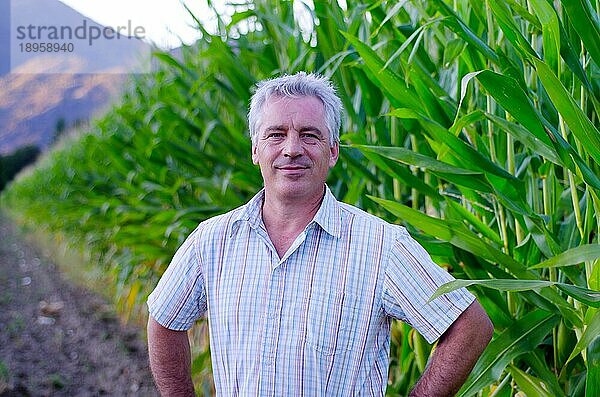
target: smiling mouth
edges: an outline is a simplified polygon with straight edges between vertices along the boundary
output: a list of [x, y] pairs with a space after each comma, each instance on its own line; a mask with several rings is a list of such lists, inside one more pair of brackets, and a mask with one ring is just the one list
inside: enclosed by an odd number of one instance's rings
[[296, 166], [284, 166], [280, 167], [275, 167], [280, 174], [280, 175], [288, 177], [300, 177], [306, 174], [306, 170], [310, 167]]
[[303, 170], [308, 168], [309, 167], [293, 166], [287, 166], [283, 167], [276, 167], [277, 169], [284, 170]]

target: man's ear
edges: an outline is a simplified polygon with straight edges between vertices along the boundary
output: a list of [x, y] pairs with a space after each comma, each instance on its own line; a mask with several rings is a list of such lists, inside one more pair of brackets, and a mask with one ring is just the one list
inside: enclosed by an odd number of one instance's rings
[[259, 161], [258, 163], [257, 147], [254, 145], [252, 145], [252, 160], [253, 164], [258, 165]]
[[330, 152], [329, 167], [332, 168], [336, 164], [339, 157], [339, 142], [334, 142], [334, 145], [330, 147]]

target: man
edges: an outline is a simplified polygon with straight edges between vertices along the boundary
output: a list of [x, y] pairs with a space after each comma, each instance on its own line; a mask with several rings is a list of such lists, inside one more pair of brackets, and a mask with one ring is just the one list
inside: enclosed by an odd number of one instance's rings
[[335, 199], [325, 183], [329, 170], [338, 160], [341, 103], [330, 83], [325, 78], [301, 72], [260, 83], [252, 99], [249, 114], [253, 162], [260, 166], [265, 188], [244, 206], [201, 223], [182, 245], [148, 301], [150, 316], [148, 327], [150, 363], [158, 388], [164, 396], [192, 396], [193, 387], [190, 377], [190, 356], [187, 332], [199, 316], [208, 315], [213, 372], [217, 394], [224, 396], [372, 396], [384, 395], [387, 382], [391, 318], [408, 322], [431, 343], [440, 339], [424, 374], [410, 395], [417, 396], [444, 396], [454, 394], [462, 384], [491, 337], [493, 327], [483, 309], [466, 290], [458, 290], [426, 303], [438, 286], [453, 278], [433, 262], [422, 247], [412, 239], [403, 227], [391, 224]]

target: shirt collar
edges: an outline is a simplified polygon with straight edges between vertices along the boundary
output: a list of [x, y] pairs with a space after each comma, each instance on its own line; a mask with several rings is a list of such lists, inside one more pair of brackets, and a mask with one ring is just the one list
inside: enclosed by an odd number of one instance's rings
[[[313, 219], [307, 226], [307, 228], [313, 223], [317, 224], [326, 232], [332, 236], [337, 238], [341, 237], [341, 211], [340, 204], [332, 193], [327, 185], [325, 185], [325, 194], [320, 207]], [[240, 208], [240, 212], [233, 219], [230, 236], [238, 229], [241, 223], [245, 221], [249, 223], [252, 228], [256, 229], [262, 225], [262, 207], [265, 193], [263, 188], [246, 204]]]
[[238, 215], [234, 217], [231, 228], [230, 237], [232, 236], [234, 232], [238, 229], [241, 223], [245, 221], [248, 222], [253, 229], [257, 229], [262, 223], [262, 206], [264, 199], [265, 192], [264, 187], [247, 203], [240, 208]]
[[341, 211], [340, 204], [332, 193], [327, 185], [325, 185], [325, 194], [320, 207], [312, 221], [318, 224], [325, 231], [332, 236], [337, 238], [341, 237]]

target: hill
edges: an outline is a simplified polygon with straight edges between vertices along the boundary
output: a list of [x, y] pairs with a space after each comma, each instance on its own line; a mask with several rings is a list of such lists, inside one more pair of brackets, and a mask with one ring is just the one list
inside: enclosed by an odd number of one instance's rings
[[87, 120], [107, 108], [122, 90], [129, 75], [133, 72], [144, 71], [140, 67], [140, 60], [145, 56], [148, 60], [152, 49], [150, 45], [136, 37], [117, 39], [97, 38], [90, 47], [85, 40], [72, 39], [76, 51], [70, 53], [40, 54], [19, 54], [16, 46], [27, 41], [18, 39], [17, 28], [32, 26], [76, 27], [81, 26], [102, 30], [106, 28], [57, 0], [21, 0], [11, 2], [11, 33], [0, 35], [0, 46], [5, 50], [11, 47], [11, 71], [0, 76], [0, 154], [8, 153], [23, 145], [33, 144], [45, 150], [52, 141], [58, 124], [69, 126], [80, 120]]

